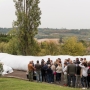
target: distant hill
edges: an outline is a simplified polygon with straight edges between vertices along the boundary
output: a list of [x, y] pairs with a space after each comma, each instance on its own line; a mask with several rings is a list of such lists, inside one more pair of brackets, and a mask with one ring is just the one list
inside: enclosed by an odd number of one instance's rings
[[[77, 29], [59, 29], [55, 28], [57, 29], [49, 28], [38, 28], [38, 34], [34, 37], [38, 39], [50, 38], [48, 39], [57, 38], [62, 38], [67, 37], [74, 36], [78, 37], [78, 39], [86, 40], [90, 40], [89, 37], [90, 39], [90, 29], [79, 29], [81, 30]], [[0, 33], [2, 33], [6, 34], [11, 30], [13, 29], [11, 28], [0, 28]]]
[[75, 36], [79, 39], [82, 40], [90, 40], [89, 37], [90, 39], [90, 29], [79, 29], [81, 30], [75, 29], [69, 29], [71, 30], [67, 29], [58, 29], [44, 28], [39, 28], [38, 33], [35, 37], [39, 39], [50, 38], [50, 39], [53, 38], [60, 38], [58, 39], [63, 38], [67, 37], [66, 38], [68, 37]]
[[0, 33], [6, 34], [13, 28], [0, 28]]

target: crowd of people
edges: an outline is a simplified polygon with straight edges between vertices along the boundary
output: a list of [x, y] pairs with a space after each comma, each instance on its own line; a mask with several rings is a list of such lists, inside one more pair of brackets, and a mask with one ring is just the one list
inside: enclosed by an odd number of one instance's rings
[[[40, 60], [42, 61], [40, 63], [38, 59], [35, 65], [33, 62], [34, 61], [30, 61], [28, 65], [28, 77], [29, 81], [33, 81], [34, 78], [35, 80], [34, 76], [36, 75], [36, 81], [39, 82], [57, 83], [60, 84], [61, 80], [62, 82], [63, 80], [63, 84], [65, 86], [76, 88], [80, 88], [85, 89], [90, 88], [90, 61], [87, 61], [86, 58], [76, 58], [75, 60], [71, 60], [70, 58], [64, 60], [64, 62], [63, 64], [60, 58], [57, 58], [55, 62], [49, 58], [48, 59], [45, 63], [44, 59]], [[63, 75], [63, 79], [62, 81], [62, 74]]]

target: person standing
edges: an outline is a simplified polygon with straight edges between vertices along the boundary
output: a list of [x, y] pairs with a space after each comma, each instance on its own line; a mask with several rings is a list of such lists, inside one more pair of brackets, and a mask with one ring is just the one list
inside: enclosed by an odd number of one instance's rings
[[90, 89], [90, 62], [88, 62], [88, 68], [87, 75], [88, 73], [87, 79], [88, 89]]
[[64, 86], [67, 86], [67, 63], [65, 61], [63, 70], [64, 78]]
[[0, 76], [2, 76], [2, 72], [4, 71], [3, 68], [3, 64], [4, 63], [0, 62]]
[[41, 64], [40, 66], [39, 62], [38, 60], [36, 65], [35, 63], [36, 73], [36, 78], [38, 83], [39, 81], [42, 82], [42, 78], [41, 71]]
[[87, 76], [88, 76], [87, 72], [89, 67], [88, 67], [86, 62], [84, 62], [81, 64], [78, 65], [82, 68], [82, 70], [81, 83], [83, 88], [81, 89], [86, 89], [88, 85], [87, 84]]
[[68, 64], [67, 69], [68, 81], [68, 86], [71, 87], [71, 80], [72, 82], [72, 87], [76, 88], [75, 87], [75, 83], [76, 77], [75, 78], [76, 72], [76, 65], [74, 64], [73, 63], [71, 59], [70, 64]]
[[56, 76], [56, 68], [54, 64], [52, 63], [51, 64], [52, 75], [52, 82], [55, 82]]
[[76, 88], [79, 87], [80, 89], [81, 81], [81, 67], [79, 66], [80, 62], [79, 60], [76, 60], [76, 82], [75, 86]]
[[43, 81], [45, 81], [46, 83], [47, 79], [47, 72], [48, 66], [45, 61], [44, 64], [42, 68], [43, 72]]
[[45, 73], [43, 68], [45, 60], [44, 62], [44, 59], [42, 59], [41, 62], [41, 71], [42, 77], [42, 81], [44, 81], [44, 79]]
[[32, 61], [30, 61], [28, 65], [28, 75], [29, 81], [33, 81], [33, 72], [35, 69], [32, 63]]
[[50, 57], [49, 59], [48, 57], [47, 64], [48, 65], [52, 64], [51, 63]]
[[59, 84], [61, 80], [62, 67], [61, 63], [58, 63], [58, 65], [56, 69], [56, 79], [58, 80], [56, 80]]
[[47, 81], [48, 83], [52, 83], [52, 72], [51, 67], [52, 66], [48, 65], [47, 72]]

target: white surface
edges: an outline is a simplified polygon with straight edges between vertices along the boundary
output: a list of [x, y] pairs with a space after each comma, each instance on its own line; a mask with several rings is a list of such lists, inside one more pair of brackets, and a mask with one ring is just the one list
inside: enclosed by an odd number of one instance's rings
[[12, 71], [14, 70], [10, 67], [6, 65], [3, 65], [4, 73], [3, 71], [2, 75], [10, 73], [14, 72]]
[[[58, 58], [62, 58], [61, 59], [63, 63], [65, 59], [71, 58], [71, 60], [75, 60], [76, 57], [81, 58], [87, 58], [85, 59], [90, 60], [90, 56], [72, 56], [66, 55], [52, 56], [51, 55], [45, 56], [24, 56], [12, 55], [5, 53], [0, 53], [0, 59], [3, 64], [6, 65], [5, 67], [5, 70], [6, 68], [10, 70], [10, 73], [12, 71], [11, 68], [13, 69], [21, 70], [25, 70], [26, 71], [27, 70], [27, 66], [30, 60], [31, 62], [33, 60], [35, 64], [38, 59], [41, 63], [41, 61], [43, 58], [46, 62], [48, 58], [49, 58], [54, 61]], [[7, 66], [12, 67], [10, 68], [6, 67]], [[6, 71], [7, 71], [8, 70], [6, 70]]]

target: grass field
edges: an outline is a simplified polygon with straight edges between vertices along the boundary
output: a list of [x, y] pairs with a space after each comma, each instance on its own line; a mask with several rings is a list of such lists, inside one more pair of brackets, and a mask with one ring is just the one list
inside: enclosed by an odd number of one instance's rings
[[64, 87], [57, 85], [45, 83], [43, 82], [44, 83], [31, 82], [18, 79], [12, 78], [0, 78], [0, 90], [82, 90], [80, 89], [73, 88], [65, 87]]

